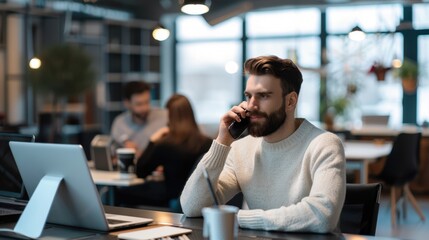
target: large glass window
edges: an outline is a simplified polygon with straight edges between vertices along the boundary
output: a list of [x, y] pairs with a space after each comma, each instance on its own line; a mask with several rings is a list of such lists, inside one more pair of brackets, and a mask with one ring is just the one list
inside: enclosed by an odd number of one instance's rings
[[183, 16], [177, 18], [177, 39], [180, 41], [184, 41], [189, 40], [193, 41], [198, 40], [211, 40], [220, 39], [237, 38], [241, 38], [242, 34], [242, 20], [238, 17], [230, 19], [215, 26], [210, 26], [202, 17], [198, 16]]
[[304, 9], [291, 9], [271, 11], [253, 12], [246, 14], [247, 30], [247, 37], [276, 36], [293, 35], [312, 34], [316, 34], [320, 33], [320, 10], [313, 8], [308, 8]]
[[242, 66], [239, 64], [241, 57], [241, 44], [237, 41], [230, 41], [226, 42], [222, 42], [186, 43], [178, 44], [178, 91], [188, 96], [193, 104], [197, 119], [200, 123], [217, 123], [222, 115], [234, 105], [240, 103], [242, 98], [241, 70]]
[[[241, 24], [237, 24], [238, 18], [232, 19], [214, 27], [209, 26], [202, 17], [178, 17], [178, 39], [183, 41], [176, 43], [177, 51], [177, 92], [184, 94], [189, 98], [193, 105], [198, 123], [218, 123], [221, 116], [233, 105], [240, 103], [242, 98], [242, 86], [241, 42], [238, 40], [241, 35]], [[221, 37], [222, 40], [212, 41]]]
[[[360, 42], [350, 40], [347, 35], [353, 25], [358, 24], [363, 29], [369, 31], [391, 31], [395, 29], [400, 20], [402, 9], [400, 5], [384, 5], [380, 6], [363, 6], [352, 8], [328, 8], [327, 13], [327, 28], [330, 33], [340, 33], [344, 35], [330, 35], [327, 39], [327, 86], [328, 102], [341, 116], [344, 124], [350, 124], [357, 125], [361, 124], [361, 115], [389, 115], [389, 125], [396, 126], [402, 124], [402, 90], [399, 80], [394, 76], [392, 68], [392, 61], [397, 58], [402, 59], [403, 53], [403, 38], [401, 34], [385, 33], [367, 34], [366, 39]], [[383, 71], [386, 75], [382, 76], [376, 74]]]
[[[326, 78], [328, 99], [329, 104], [341, 98], [347, 98], [347, 110], [344, 114], [355, 124], [360, 124], [361, 114], [390, 114], [389, 125], [396, 126], [402, 124], [402, 88], [399, 80], [392, 72], [392, 59], [403, 59], [403, 35], [395, 32], [403, 17], [403, 6], [399, 4], [383, 4], [379, 5], [362, 5], [326, 8], [327, 41], [326, 54], [320, 49], [321, 17], [320, 9], [314, 8], [288, 9], [257, 11], [245, 14], [246, 31], [243, 37], [243, 18], [236, 17], [211, 27], [201, 16], [179, 16], [176, 21], [177, 31], [177, 91], [186, 94], [191, 100], [196, 110], [197, 119], [204, 123], [218, 122], [220, 116], [234, 104], [240, 103], [242, 96], [242, 59], [263, 55], [274, 55], [293, 59], [303, 72], [304, 82], [301, 91], [297, 115], [312, 120], [319, 120], [321, 77]], [[418, 123], [429, 120], [429, 110], [424, 108], [424, 103], [428, 102], [429, 79], [427, 71], [429, 67], [429, 41], [427, 36], [420, 36], [418, 42], [418, 48], [420, 69], [424, 69], [419, 78], [420, 84], [418, 95]], [[429, 25], [427, 18], [429, 4], [418, 4], [413, 7], [413, 26], [420, 29], [428, 29]], [[367, 38], [361, 42], [352, 42], [346, 35], [357, 24], [367, 33]], [[387, 74], [378, 80], [374, 68], [382, 66]], [[321, 66], [320, 58], [326, 58], [327, 66]], [[243, 45], [246, 52], [242, 53]]]
[[374, 32], [389, 31], [394, 31], [402, 18], [402, 5], [398, 4], [393, 4], [391, 5], [374, 5], [364, 6], [342, 7], [334, 7], [326, 9], [327, 23], [327, 31], [332, 34], [337, 33], [347, 33], [358, 24], [364, 31]]
[[414, 4], [413, 7], [413, 27], [416, 29], [429, 29], [429, 4]]

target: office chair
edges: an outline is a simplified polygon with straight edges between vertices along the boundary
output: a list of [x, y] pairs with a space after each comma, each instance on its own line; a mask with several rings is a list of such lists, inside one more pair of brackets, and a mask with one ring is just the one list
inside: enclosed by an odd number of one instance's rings
[[383, 180], [387, 185], [391, 186], [391, 218], [392, 226], [396, 227], [396, 204], [400, 197], [404, 198], [403, 207], [403, 214], [406, 218], [406, 200], [409, 200], [422, 221], [426, 221], [423, 213], [418, 205], [416, 200], [409, 188], [409, 182], [415, 178], [418, 172], [419, 159], [420, 155], [420, 145], [421, 133], [400, 133], [396, 138], [393, 144], [392, 150], [388, 157], [380, 174], [376, 178]]
[[380, 183], [374, 183], [370, 184], [346, 184], [346, 196], [340, 217], [340, 228], [343, 233], [347, 233], [365, 235], [375, 235], [377, 223], [379, 206], [380, 202], [380, 197], [382, 186]]

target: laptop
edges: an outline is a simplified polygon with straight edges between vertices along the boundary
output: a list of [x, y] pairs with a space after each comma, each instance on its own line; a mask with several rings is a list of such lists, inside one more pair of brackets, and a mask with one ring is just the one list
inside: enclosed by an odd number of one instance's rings
[[390, 115], [362, 115], [362, 117], [361, 117], [363, 125], [388, 125]]
[[35, 138], [33, 135], [20, 134], [16, 133], [4, 133], [0, 132], [0, 222], [12, 222], [17, 220], [25, 207], [28, 199], [27, 194], [17, 167], [8, 143], [11, 141], [34, 142]]
[[111, 153], [111, 146], [112, 140], [110, 136], [108, 135], [96, 135], [91, 142], [91, 158], [94, 164], [94, 168], [97, 170], [109, 171], [113, 171], [116, 170], [116, 166], [113, 163]]
[[[14, 142], [10, 142], [11, 149], [26, 188], [30, 197], [28, 205], [32, 206], [32, 198], [37, 199], [51, 199], [44, 192], [42, 197], [37, 195], [40, 192], [35, 192], [36, 187], [48, 177], [63, 178], [51, 201], [47, 200], [37, 204], [37, 208], [49, 213], [47, 221], [49, 223], [72, 226], [104, 231], [108, 231], [116, 229], [149, 224], [154, 219], [112, 214], [106, 214], [105, 212], [96, 187], [91, 176], [84, 151], [81, 145], [69, 144], [34, 143]], [[33, 219], [29, 221], [36, 222], [37, 221]]]

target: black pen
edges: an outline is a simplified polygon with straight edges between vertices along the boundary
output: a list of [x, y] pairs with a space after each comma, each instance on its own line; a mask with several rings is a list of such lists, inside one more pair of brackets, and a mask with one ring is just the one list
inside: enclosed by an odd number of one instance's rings
[[204, 165], [202, 166], [203, 170], [203, 174], [207, 181], [209, 188], [210, 191], [216, 207], [220, 204], [219, 203], [217, 199], [216, 195], [210, 180], [209, 177], [208, 173]]

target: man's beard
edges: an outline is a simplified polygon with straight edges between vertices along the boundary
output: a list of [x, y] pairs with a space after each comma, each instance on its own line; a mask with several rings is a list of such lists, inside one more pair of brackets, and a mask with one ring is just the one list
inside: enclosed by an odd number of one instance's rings
[[265, 122], [259, 123], [255, 122], [251, 122], [248, 128], [248, 130], [249, 134], [255, 137], [267, 136], [271, 134], [281, 127], [280, 126], [286, 121], [287, 115], [285, 111], [285, 102], [283, 99], [282, 105], [278, 110], [268, 115], [267, 113], [258, 111], [251, 112], [251, 115], [255, 115], [258, 116], [263, 117], [267, 120]]
[[144, 122], [146, 121], [147, 117], [148, 114], [146, 113], [142, 114], [140, 113], [132, 112], [132, 114], [133, 118], [139, 121]]

